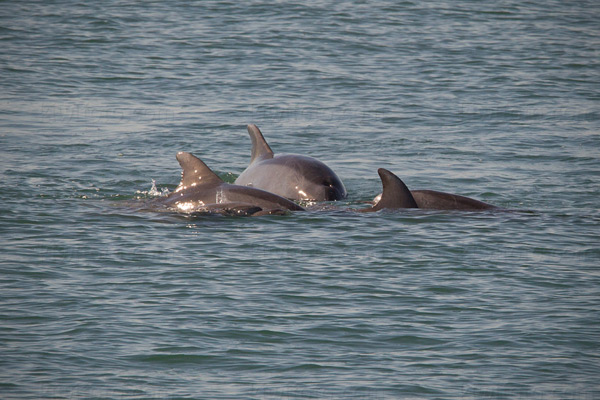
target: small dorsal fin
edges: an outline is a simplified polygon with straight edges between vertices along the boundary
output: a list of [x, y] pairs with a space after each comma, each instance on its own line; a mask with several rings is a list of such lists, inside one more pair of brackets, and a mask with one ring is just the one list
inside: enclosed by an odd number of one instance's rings
[[273, 158], [274, 154], [270, 147], [267, 143], [258, 127], [254, 124], [250, 124], [246, 127], [251, 138], [252, 144], [252, 151], [250, 164], [256, 160], [261, 159], [268, 159]]
[[379, 168], [378, 173], [381, 179], [383, 187], [383, 192], [381, 196], [381, 200], [370, 210], [377, 211], [381, 209], [419, 208], [410, 191], [400, 178], [391, 172], [383, 168]]
[[187, 187], [194, 186], [202, 184], [223, 182], [220, 177], [213, 172], [205, 163], [191, 153], [183, 152], [178, 152], [176, 157], [182, 169], [182, 176], [181, 181], [177, 189], [177, 191]]

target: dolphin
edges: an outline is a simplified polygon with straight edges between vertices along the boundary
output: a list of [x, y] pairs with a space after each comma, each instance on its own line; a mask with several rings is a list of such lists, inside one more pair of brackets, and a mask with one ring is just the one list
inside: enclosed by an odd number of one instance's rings
[[303, 211], [304, 209], [295, 203], [285, 198], [260, 189], [226, 183], [217, 175], [202, 161], [191, 153], [179, 152], [176, 157], [182, 169], [182, 177], [179, 185], [174, 192], [160, 202], [167, 207], [186, 213], [209, 212], [238, 215], [250, 215], [279, 214], [286, 211]]
[[236, 180], [235, 184], [254, 187], [265, 190], [289, 199], [296, 200], [331, 201], [344, 199], [348, 194], [342, 182], [335, 172], [322, 162], [311, 157], [293, 154], [275, 155], [267, 143], [258, 127], [251, 123], [247, 127], [252, 143], [252, 150], [250, 164], [240, 175]]
[[472, 211], [498, 209], [496, 206], [467, 197], [459, 195], [431, 190], [409, 190], [402, 180], [388, 170], [381, 168], [377, 170], [382, 182], [383, 193], [375, 198], [375, 205], [371, 208], [359, 210], [361, 212], [374, 212], [383, 209], [391, 209], [414, 208], [437, 210], [455, 210]]

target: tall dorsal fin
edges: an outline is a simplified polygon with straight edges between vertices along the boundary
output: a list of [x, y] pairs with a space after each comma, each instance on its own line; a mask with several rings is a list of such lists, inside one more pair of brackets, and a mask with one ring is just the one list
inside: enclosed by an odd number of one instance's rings
[[251, 138], [252, 144], [252, 151], [250, 164], [256, 160], [261, 159], [268, 159], [273, 158], [274, 154], [270, 147], [267, 143], [258, 127], [254, 124], [250, 124], [246, 127]]
[[216, 183], [223, 182], [220, 177], [213, 172], [205, 163], [191, 153], [183, 152], [178, 152], [176, 157], [182, 169], [182, 176], [181, 181], [176, 191], [180, 190], [187, 187], [210, 183]]
[[391, 172], [383, 168], [379, 168], [378, 173], [381, 179], [383, 187], [383, 192], [381, 196], [381, 200], [370, 210], [375, 211], [383, 209], [417, 208], [419, 208], [410, 191], [400, 178]]

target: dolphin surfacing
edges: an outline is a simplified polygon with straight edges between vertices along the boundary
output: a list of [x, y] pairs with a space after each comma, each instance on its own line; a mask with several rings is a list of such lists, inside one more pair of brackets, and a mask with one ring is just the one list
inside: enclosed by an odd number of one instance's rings
[[452, 210], [473, 211], [499, 209], [498, 207], [484, 202], [460, 195], [430, 190], [409, 190], [402, 180], [391, 172], [381, 167], [378, 172], [382, 181], [383, 189], [380, 200], [376, 200], [375, 206], [358, 211], [363, 212], [374, 212], [383, 209], [395, 209], [414, 208], [434, 210]]
[[334, 171], [322, 162], [311, 157], [293, 154], [281, 155], [275, 155], [257, 126], [251, 123], [247, 127], [252, 143], [252, 148], [250, 164], [236, 180], [235, 184], [247, 186], [265, 190], [283, 197], [294, 200], [332, 201], [344, 199], [348, 194], [341, 180]]
[[186, 213], [205, 212], [212, 212], [233, 215], [252, 215], [279, 214], [286, 211], [303, 211], [304, 209], [295, 203], [287, 199], [260, 189], [226, 183], [203, 162], [192, 154], [185, 152], [179, 152], [176, 157], [182, 169], [182, 177], [179, 185], [174, 192], [161, 201], [164, 206], [177, 211]]

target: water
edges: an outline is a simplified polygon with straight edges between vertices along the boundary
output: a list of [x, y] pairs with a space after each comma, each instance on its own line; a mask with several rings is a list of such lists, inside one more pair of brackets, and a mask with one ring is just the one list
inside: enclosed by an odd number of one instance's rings
[[[501, 1], [492, 3], [462, 2], [259, 2], [0, 2], [0, 235], [0, 396], [4, 399], [145, 399], [150, 398], [255, 399], [592, 399], [599, 398], [600, 352], [599, 194], [600, 110], [598, 2]], [[133, 205], [150, 199], [153, 178], [159, 191], [176, 187], [180, 172], [175, 152], [191, 151], [231, 182], [250, 161], [250, 141], [244, 125], [257, 123], [276, 153], [294, 152], [319, 157], [335, 170], [348, 188], [349, 198], [336, 209], [254, 218], [213, 216], [191, 217], [143, 211]], [[361, 206], [380, 192], [378, 167], [390, 168], [413, 189], [425, 188], [459, 193], [516, 211], [504, 213], [403, 212], [359, 215], [342, 209]]]

